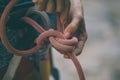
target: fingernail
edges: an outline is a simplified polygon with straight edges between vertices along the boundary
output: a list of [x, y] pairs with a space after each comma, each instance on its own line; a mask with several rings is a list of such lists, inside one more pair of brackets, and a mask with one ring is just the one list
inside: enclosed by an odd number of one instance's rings
[[69, 34], [68, 32], [64, 34], [65, 39], [66, 38], [69, 38], [70, 36], [70, 32]]

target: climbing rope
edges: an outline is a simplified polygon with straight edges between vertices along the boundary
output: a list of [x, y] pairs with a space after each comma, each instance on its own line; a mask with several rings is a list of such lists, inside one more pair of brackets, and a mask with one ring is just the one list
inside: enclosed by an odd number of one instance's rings
[[[25, 21], [27, 23], [33, 26], [36, 30], [37, 31], [40, 33], [41, 33], [35, 40], [36, 45], [32, 48], [28, 50], [23, 50], [23, 51], [15, 49], [9, 42], [6, 36], [5, 28], [5, 24], [7, 20], [8, 15], [13, 7], [18, 1], [19, 3], [19, 0], [11, 0], [5, 8], [1, 16], [0, 23], [0, 37], [2, 42], [9, 52], [14, 54], [23, 56], [26, 55], [32, 54], [38, 51], [42, 45], [41, 45], [43, 40], [48, 39], [53, 47], [58, 50], [62, 50], [68, 52], [69, 50], [73, 50], [74, 47], [72, 46], [70, 46], [76, 42], [72, 39], [68, 39], [70, 40], [65, 39], [62, 32], [59, 31], [61, 30], [55, 30], [51, 29], [47, 30], [47, 31], [43, 29], [40, 25], [30, 18], [28, 17], [22, 17], [21, 19]], [[82, 68], [77, 58], [76, 59], [76, 55], [71, 53], [66, 53], [70, 58], [73, 62], [76, 67], [80, 80], [85, 80], [84, 74], [83, 73]], [[60, 42], [55, 39], [58, 38], [62, 39], [62, 41], [60, 41]], [[64, 43], [70, 44], [68, 46], [64, 45]], [[62, 26], [58, 26], [59, 28]], [[61, 24], [60, 22], [59, 24]]]

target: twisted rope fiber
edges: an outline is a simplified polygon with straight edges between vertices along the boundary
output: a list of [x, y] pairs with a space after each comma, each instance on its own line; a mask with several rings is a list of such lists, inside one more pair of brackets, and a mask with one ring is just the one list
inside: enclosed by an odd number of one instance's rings
[[[5, 23], [7, 19], [7, 17], [9, 13], [12, 8], [19, 0], [11, 0], [6, 7], [3, 12], [0, 20], [0, 33], [1, 31], [0, 36], [2, 42], [9, 52], [13, 53], [14, 54], [23, 56], [26, 55], [32, 54], [38, 51], [42, 45], [41, 44], [44, 39], [49, 39], [49, 40], [53, 47], [59, 50], [60, 49], [61, 51], [61, 48], [65, 50], [64, 51], [72, 50], [74, 48], [71, 46], [67, 46], [58, 42], [57, 42], [56, 38], [60, 38], [64, 40], [63, 34], [61, 32], [53, 30], [54, 29], [51, 29], [47, 31], [46, 31], [38, 24], [33, 20], [27, 17], [23, 17], [22, 19], [26, 22], [34, 27], [37, 31], [41, 33], [36, 40], [36, 46], [35, 46], [32, 48], [28, 50], [25, 50], [21, 51], [16, 49], [12, 47], [8, 40], [6, 36], [5, 27]], [[83, 73], [82, 68], [78, 60], [75, 55], [71, 53], [72, 54], [67, 53], [67, 54], [73, 62], [77, 70], [79, 77], [80, 80], [85, 80], [84, 74]], [[72, 40], [68, 40], [68, 44], [72, 44], [73, 42]], [[66, 39], [65, 42], [67, 42]]]

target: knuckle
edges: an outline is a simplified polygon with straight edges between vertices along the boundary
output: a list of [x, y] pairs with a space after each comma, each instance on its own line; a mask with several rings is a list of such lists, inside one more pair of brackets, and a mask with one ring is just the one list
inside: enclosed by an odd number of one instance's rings
[[83, 16], [81, 12], [76, 12], [75, 15], [75, 17], [79, 19], [83, 18]]

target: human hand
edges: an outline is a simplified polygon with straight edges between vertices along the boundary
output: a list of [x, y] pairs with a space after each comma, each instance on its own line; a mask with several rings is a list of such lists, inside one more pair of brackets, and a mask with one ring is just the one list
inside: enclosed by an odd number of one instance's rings
[[[84, 17], [83, 12], [83, 8], [81, 0], [70, 0], [70, 8], [69, 17], [68, 15], [66, 19], [67, 19], [65, 22], [66, 22], [65, 25], [66, 27], [64, 31], [64, 37], [67, 39], [72, 39], [73, 37], [77, 39], [78, 41], [78, 43], [72, 46], [75, 46], [74, 50], [70, 53], [72, 53], [76, 55], [79, 55], [82, 51], [85, 43], [87, 39], [87, 32], [86, 31]], [[62, 19], [63, 21], [65, 20], [63, 19], [61, 17], [61, 21], [62, 23]], [[64, 55], [64, 57], [69, 57], [66, 55]]]
[[[70, 21], [67, 21], [67, 25], [68, 24], [65, 29], [64, 34], [65, 38], [72, 38], [74, 35], [78, 40], [78, 42], [75, 46], [75, 48], [72, 53], [78, 55], [82, 52], [84, 45], [87, 39], [87, 32], [86, 31], [84, 17], [83, 12], [83, 8], [81, 0], [71, 0], [70, 15], [69, 19], [68, 20]], [[67, 57], [66, 54], [65, 57]]]
[[[83, 12], [82, 4], [81, 0], [55, 0], [57, 1], [51, 0], [34, 0], [32, 1], [36, 4], [34, 5], [39, 9], [37, 10], [42, 10], [47, 12], [50, 13], [58, 13], [56, 14], [60, 13], [59, 18], [60, 16], [60, 22], [64, 25], [66, 26], [64, 33], [65, 38], [68, 39], [73, 38], [74, 36], [74, 40], [76, 38], [77, 41], [78, 39], [78, 43], [73, 45], [75, 47], [73, 51], [71, 52], [74, 54], [79, 55], [81, 52], [83, 48], [87, 38], [87, 32], [86, 34], [85, 24]], [[57, 50], [61, 52], [62, 51], [62, 53], [70, 53], [68, 52], [63, 52], [65, 51], [59, 50]]]

